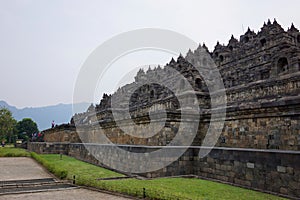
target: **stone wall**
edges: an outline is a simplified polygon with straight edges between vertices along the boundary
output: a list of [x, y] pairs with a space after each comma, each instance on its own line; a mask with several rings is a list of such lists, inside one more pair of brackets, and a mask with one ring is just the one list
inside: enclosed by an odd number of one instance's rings
[[[228, 106], [224, 126], [221, 134], [216, 145], [220, 147], [245, 148], [265, 149], [300, 150], [300, 97], [296, 96], [285, 99], [278, 100], [274, 102], [266, 102], [249, 105], [242, 105]], [[58, 127], [54, 129], [50, 129], [46, 131], [44, 140], [47, 142], [67, 142], [76, 143], [81, 141], [77, 133], [83, 138], [85, 142], [96, 143], [103, 143], [98, 139], [102, 136], [107, 137], [112, 143], [117, 144], [159, 146], [167, 145], [175, 137], [180, 125], [180, 115], [175, 112], [167, 111], [169, 118], [157, 118], [157, 120], [151, 122], [154, 124], [162, 121], [166, 121], [164, 127], [151, 137], [140, 138], [131, 136], [130, 134], [126, 134], [114, 121], [98, 123], [81, 127], [77, 127], [77, 131], [73, 125], [68, 128]], [[197, 146], [201, 145], [211, 121], [210, 115], [203, 113], [200, 117], [198, 132], [192, 145]], [[145, 127], [149, 125], [149, 116], [145, 115], [140, 115], [133, 119], [137, 124], [141, 126], [145, 125]], [[128, 126], [127, 129], [130, 133], [135, 133], [135, 128]], [[117, 123], [126, 124], [126, 119]], [[150, 134], [152, 130], [145, 129]], [[215, 122], [219, 119], [213, 119]]]
[[[186, 175], [197, 175], [201, 177], [219, 180], [229, 183], [248, 188], [257, 189], [287, 195], [294, 198], [300, 198], [300, 151], [268, 150], [257, 149], [235, 148], [217, 147], [213, 148], [209, 155], [204, 158], [199, 158], [198, 154], [201, 147], [197, 146], [193, 146], [188, 148], [186, 152], [179, 158], [171, 164], [157, 171], [140, 174], [147, 177], [156, 177]], [[110, 153], [114, 159], [119, 160], [118, 164], [126, 166], [127, 159], [121, 158], [115, 151], [116, 146], [112, 145], [102, 145], [75, 143], [28, 143], [28, 150], [40, 153], [63, 153], [84, 161], [105, 167], [99, 160], [95, 159], [87, 149], [96, 154], [106, 153]], [[137, 153], [142, 153], [159, 149], [162, 147], [152, 147], [132, 145], [121, 145], [120, 148], [129, 151], [133, 151]], [[176, 149], [185, 147], [173, 147]]]
[[29, 142], [27, 146], [28, 151], [37, 152], [35, 153], [42, 154], [59, 154], [61, 153], [67, 155], [69, 154], [69, 143], [61, 143], [39, 142]]
[[[150, 68], [146, 71], [140, 70], [135, 77], [135, 81], [120, 88], [112, 95], [104, 94], [99, 104], [90, 106], [87, 112], [74, 115], [71, 121], [72, 125], [59, 126], [53, 129], [46, 130], [44, 140], [48, 142], [70, 142], [70, 144], [59, 145], [46, 143], [31, 144], [29, 149], [39, 152], [57, 152], [63, 152], [82, 160], [101, 165], [96, 159], [92, 157], [80, 142], [90, 143], [107, 144], [102, 138], [107, 137], [111, 142], [124, 148], [132, 149], [131, 145], [135, 145], [142, 152], [150, 148], [162, 148], [170, 143], [177, 134], [187, 134], [191, 132], [188, 128], [183, 131], [178, 130], [182, 122], [179, 102], [180, 98], [186, 99], [192, 93], [196, 95], [201, 112], [194, 115], [195, 119], [200, 116], [199, 127], [191, 147], [179, 159], [163, 169], [143, 175], [150, 177], [193, 174], [216, 179], [248, 187], [261, 189], [299, 197], [299, 179], [300, 120], [300, 32], [293, 25], [286, 31], [274, 20], [273, 24], [268, 20], [257, 34], [249, 29], [239, 40], [232, 37], [227, 45], [222, 45], [218, 43], [213, 51], [209, 52], [205, 45], [199, 47], [193, 51], [189, 51], [184, 58], [181, 54], [176, 60], [172, 58], [164, 67]], [[210, 81], [205, 81], [194, 66], [200, 65], [205, 74], [210, 74], [206, 65], [210, 62], [202, 53], [210, 55], [223, 79], [227, 97], [226, 118], [222, 132], [215, 147], [209, 155], [203, 159], [198, 159], [197, 154], [210, 125], [221, 120], [216, 117], [211, 119], [211, 113], [219, 110], [211, 108], [211, 101], [220, 91], [213, 92], [213, 98], [208, 92]], [[135, 125], [146, 128], [150, 121], [149, 112], [157, 114], [151, 122], [155, 125], [165, 121], [164, 126], [152, 136], [143, 138], [131, 136], [137, 131]], [[179, 79], [174, 70], [184, 77], [192, 87], [193, 91], [178, 92], [187, 85]], [[130, 118], [126, 117], [116, 120], [111, 111], [123, 113], [129, 106]], [[100, 148], [105, 152], [110, 145], [89, 145], [90, 148]], [[143, 84], [143, 80], [153, 83], [165, 83], [168, 87], [157, 84]], [[117, 100], [116, 107], [110, 106], [114, 96]], [[118, 124], [127, 125], [127, 132], [121, 129]], [[190, 123], [186, 127], [195, 125], [191, 114]], [[159, 116], [161, 111], [166, 111], [167, 117]], [[154, 130], [145, 128], [145, 135]], [[127, 97], [125, 104], [120, 97]], [[142, 147], [138, 145], [147, 145], [153, 147]], [[129, 123], [132, 118], [135, 124]], [[175, 88], [174, 92], [167, 88]]]
[[296, 151], [267, 150], [251, 149], [218, 148], [217, 148], [214, 148], [208, 156], [202, 159], [196, 158], [194, 169], [194, 174], [205, 177], [224, 181], [252, 188], [262, 189], [261, 190], [274, 192], [295, 197], [300, 197], [300, 152]]
[[68, 124], [63, 124], [50, 129], [48, 129], [43, 131], [44, 135], [44, 141], [47, 142], [69, 142], [74, 143], [81, 142], [81, 141], [76, 131], [76, 127]]
[[[270, 149], [295, 150], [300, 150], [300, 96], [298, 95], [300, 91], [300, 72], [285, 76], [278, 79], [272, 79], [233, 88], [227, 90], [228, 96], [227, 95], [228, 104], [226, 110], [226, 119], [222, 133], [216, 146], [228, 147]], [[84, 125], [84, 131], [79, 134], [83, 137], [91, 137], [84, 142], [97, 142], [97, 138], [99, 134], [103, 134], [116, 144], [129, 144], [161, 146], [168, 144], [176, 134], [180, 123], [180, 114], [176, 111], [167, 109], [168, 118], [166, 119], [157, 117], [156, 121], [152, 121], [153, 124], [166, 120], [165, 126], [156, 134], [152, 137], [141, 139], [142, 138], [132, 137], [122, 131], [116, 123], [127, 124], [128, 118], [118, 122], [109, 119], [97, 121], [97, 120], [90, 124]], [[200, 145], [205, 135], [210, 123], [210, 109], [202, 109], [202, 113], [200, 117], [199, 130], [193, 145]], [[148, 125], [150, 121], [148, 116], [149, 106], [139, 110], [131, 112], [133, 121], [139, 125]], [[64, 133], [52, 131], [50, 129], [48, 139], [46, 135], [45, 141], [51, 142], [58, 141], [66, 141], [54, 135], [63, 136]], [[163, 107], [164, 103], [160, 102], [152, 105], [152, 108], [157, 108], [158, 113]], [[67, 132], [75, 130], [62, 129], [60, 130], [66, 133], [64, 137], [68, 137]], [[134, 127], [128, 127], [129, 133], [135, 132]], [[169, 101], [166, 108], [172, 108], [171, 103]], [[108, 109], [106, 114], [110, 116]], [[103, 117], [103, 111], [99, 115]], [[52, 139], [49, 135], [53, 134]], [[219, 119], [212, 119], [216, 121]]]
[[[222, 147], [243, 148], [268, 149], [295, 150], [300, 151], [300, 96], [287, 99], [279, 100], [275, 102], [269, 102], [257, 104], [252, 107], [232, 106], [228, 106], [227, 111], [226, 118], [222, 132], [217, 142], [216, 146]], [[164, 127], [151, 137], [140, 138], [131, 136], [130, 134], [126, 134], [114, 121], [80, 127], [77, 130], [85, 142], [94, 143], [103, 143], [98, 139], [102, 136], [107, 137], [112, 143], [117, 144], [159, 146], [167, 145], [175, 137], [180, 125], [180, 114], [168, 111], [169, 119], [162, 118], [151, 122], [154, 124], [162, 121], [166, 121]], [[200, 117], [198, 132], [192, 145], [197, 146], [201, 145], [211, 121], [209, 114], [202, 114]], [[149, 120], [147, 115], [141, 115], [133, 119], [141, 126], [149, 124]], [[135, 133], [135, 127], [127, 127], [128, 133]], [[56, 135], [63, 136], [63, 133], [54, 131], [50, 134]], [[59, 142], [62, 140], [48, 140], [46, 137], [45, 142]], [[126, 120], [117, 122], [119, 123], [126, 124]], [[151, 133], [151, 129], [146, 133]], [[219, 119], [213, 119], [215, 122]], [[67, 133], [68, 129], [63, 131]]]
[[[279, 100], [275, 102], [267, 102], [251, 108], [231, 107], [227, 108], [227, 115], [221, 135], [217, 144], [217, 146], [229, 147], [246, 148], [269, 149], [294, 150], [300, 151], [300, 97], [288, 98], [290, 99]], [[208, 123], [204, 125], [207, 127]], [[278, 106], [274, 106], [275, 103]]]

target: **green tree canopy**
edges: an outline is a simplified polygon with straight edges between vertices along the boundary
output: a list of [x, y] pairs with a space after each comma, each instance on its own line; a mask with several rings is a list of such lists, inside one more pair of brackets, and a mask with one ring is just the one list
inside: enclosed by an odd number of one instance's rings
[[26, 133], [28, 137], [32, 137], [30, 136], [34, 133], [37, 133], [39, 131], [37, 125], [32, 119], [28, 118], [25, 118], [23, 119], [17, 123], [16, 127], [19, 134], [19, 135], [25, 133]]
[[0, 111], [0, 138], [1, 140], [6, 139], [8, 139], [8, 142], [11, 142], [12, 136], [13, 136], [16, 123], [16, 120], [12, 117], [12, 113], [6, 108], [1, 108]]

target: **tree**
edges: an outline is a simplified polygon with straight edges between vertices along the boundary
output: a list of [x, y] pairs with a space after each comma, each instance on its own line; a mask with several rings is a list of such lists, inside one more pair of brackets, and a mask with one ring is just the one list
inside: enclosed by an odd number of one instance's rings
[[13, 136], [15, 128], [16, 122], [16, 120], [12, 117], [12, 113], [6, 108], [1, 108], [0, 111], [0, 139], [3, 140], [3, 139], [7, 139], [10, 144], [12, 141]]
[[32, 119], [28, 118], [25, 118], [23, 119], [17, 123], [16, 127], [18, 132], [18, 137], [22, 139], [26, 139], [30, 137], [33, 133], [37, 133], [39, 131], [37, 125]]

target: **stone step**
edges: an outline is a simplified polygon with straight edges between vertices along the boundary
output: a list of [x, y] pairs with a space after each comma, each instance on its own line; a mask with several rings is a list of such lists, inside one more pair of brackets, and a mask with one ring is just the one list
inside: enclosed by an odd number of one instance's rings
[[0, 195], [11, 194], [25, 193], [40, 192], [44, 191], [57, 190], [72, 189], [77, 188], [77, 186], [65, 182], [57, 181], [54, 179], [35, 179], [31, 180], [27, 180], [1, 181], [0, 184]]
[[21, 180], [12, 180], [0, 181], [0, 187], [10, 186], [15, 185], [19, 185], [36, 184], [50, 183], [54, 183], [57, 181], [53, 178], [45, 178], [41, 179], [37, 179]]

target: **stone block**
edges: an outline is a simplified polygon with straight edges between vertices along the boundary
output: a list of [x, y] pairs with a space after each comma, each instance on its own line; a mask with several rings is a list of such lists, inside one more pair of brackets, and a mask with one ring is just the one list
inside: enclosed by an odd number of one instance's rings
[[227, 169], [225, 170], [230, 171], [232, 170], [232, 166], [231, 165], [227, 165]]
[[220, 165], [221, 169], [221, 170], [226, 171], [227, 170], [226, 165]]
[[246, 168], [254, 169], [255, 165], [254, 163], [247, 162], [246, 166], [248, 167]]
[[228, 181], [228, 177], [224, 176], [216, 175], [216, 179], [224, 181]]
[[294, 169], [291, 167], [287, 167], [286, 169], [287, 173], [291, 174], [292, 176], [294, 173]]
[[215, 160], [213, 158], [209, 157], [207, 159], [208, 164], [209, 163], [215, 163]]
[[280, 189], [280, 193], [284, 194], [288, 194], [288, 189], [287, 188], [281, 187]]
[[300, 188], [300, 182], [293, 181], [289, 181], [288, 187], [290, 188], [288, 189], [295, 190], [299, 190]]
[[247, 178], [245, 179], [251, 181], [254, 180], [254, 177], [252, 173], [247, 172], [245, 177]]
[[215, 173], [218, 175], [225, 175], [227, 173], [221, 170], [215, 170]]
[[236, 167], [240, 166], [240, 162], [235, 160], [234, 163], [234, 167]]
[[236, 178], [234, 179], [234, 183], [236, 183], [236, 184], [250, 187], [251, 186], [251, 182], [249, 181], [244, 180]]
[[277, 166], [277, 171], [282, 173], [286, 173], [287, 172], [287, 168], [283, 166]]
[[236, 173], [232, 172], [225, 172], [225, 175], [229, 177], [234, 178], [236, 175]]

